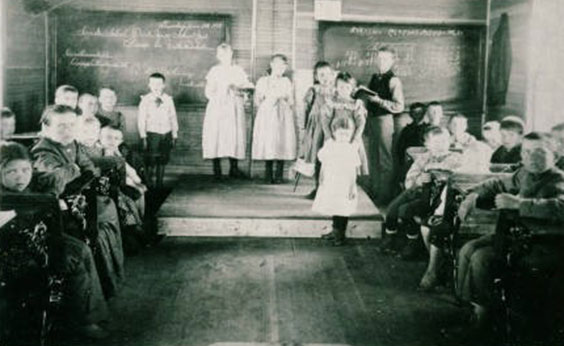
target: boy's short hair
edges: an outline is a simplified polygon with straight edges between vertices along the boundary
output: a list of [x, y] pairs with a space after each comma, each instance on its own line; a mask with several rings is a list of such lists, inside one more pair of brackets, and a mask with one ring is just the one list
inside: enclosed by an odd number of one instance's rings
[[536, 141], [540, 141], [542, 142], [544, 147], [550, 150], [556, 155], [560, 154], [559, 153], [558, 147], [557, 143], [555, 139], [550, 133], [540, 132], [539, 132], [534, 131], [527, 134], [522, 138], [525, 140]]
[[336, 77], [336, 81], [340, 80], [344, 82], [349, 83], [353, 85], [356, 85], [356, 80], [350, 73], [346, 72], [339, 72]]
[[448, 135], [448, 134], [447, 130], [438, 126], [431, 126], [424, 131], [423, 137], [425, 141], [429, 138], [435, 136], [444, 135]]
[[233, 52], [233, 50], [230, 44], [224, 42], [217, 46], [216, 51], [216, 52], [223, 51], [229, 51]]
[[451, 115], [449, 119], [449, 123], [456, 119], [463, 119], [466, 123], [468, 122], [468, 118], [464, 115], [460, 113], [456, 113], [452, 115]]
[[502, 119], [502, 120], [500, 124], [500, 130], [504, 130], [516, 132], [519, 134], [523, 134], [525, 125], [522, 119], [516, 116], [507, 116]]
[[151, 78], [155, 78], [162, 79], [164, 83], [166, 80], [165, 76], [162, 73], [158, 72], [154, 72], [156, 73], [153, 73], [149, 76], [149, 80]]
[[50, 124], [51, 118], [55, 115], [59, 115], [69, 113], [77, 114], [76, 110], [69, 106], [65, 105], [50, 105], [52, 106], [47, 106], [43, 112], [41, 118], [40, 123], [49, 126]]
[[414, 110], [415, 109], [420, 108], [424, 109], [425, 107], [425, 105], [423, 103], [419, 102], [415, 102], [411, 104], [409, 108], [410, 112]]
[[91, 116], [83, 116], [82, 122], [83, 125], [93, 125], [95, 124], [100, 125], [100, 121], [95, 117]]
[[107, 85], [109, 86], [104, 86], [100, 87], [98, 91], [98, 95], [100, 95], [100, 94], [103, 90], [107, 90], [111, 91], [115, 94], [117, 94], [117, 93], [116, 89], [112, 86], [111, 86]]
[[442, 106], [442, 104], [438, 101], [432, 101], [427, 104], [427, 108], [434, 106]]
[[552, 127], [551, 130], [554, 131], [561, 132], [559, 131], [564, 131], [564, 122], [557, 124]]
[[327, 67], [332, 68], [331, 64], [329, 62], [325, 61], [318, 61], [314, 66], [314, 72], [319, 69]]
[[381, 47], [377, 49], [379, 50], [376, 52], [380, 53], [384, 52], [389, 53], [395, 58], [396, 55], [395, 50], [388, 46], [381, 46]]
[[500, 123], [497, 121], [488, 121], [482, 125], [482, 130], [486, 131], [491, 130], [499, 130], [500, 128]]
[[77, 94], [79, 93], [77, 88], [71, 85], [62, 85], [58, 87], [55, 92], [55, 98], [56, 98], [61, 95], [68, 92]]
[[1, 118], [15, 118], [15, 114], [11, 109], [7, 107], [3, 107], [1, 111]]
[[19, 143], [7, 141], [5, 142], [0, 142], [0, 170], [7, 164], [12, 161], [17, 160], [22, 160], [31, 161], [28, 149], [26, 147]]
[[83, 100], [88, 98], [92, 98], [97, 100], [97, 97], [89, 93], [84, 93], [80, 95], [78, 99], [78, 103], [80, 104], [81, 100]]

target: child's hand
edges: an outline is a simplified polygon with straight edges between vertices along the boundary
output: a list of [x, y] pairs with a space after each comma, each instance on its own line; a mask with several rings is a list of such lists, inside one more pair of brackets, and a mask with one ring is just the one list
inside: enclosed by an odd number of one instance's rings
[[471, 193], [466, 197], [460, 205], [458, 211], [458, 216], [463, 222], [466, 218], [472, 211], [475, 207], [478, 196], [476, 193]]
[[145, 138], [143, 138], [141, 139], [142, 143], [141, 142], [143, 150], [147, 150], [148, 145], [147, 144], [147, 139]]
[[508, 209], [512, 210], [519, 209], [521, 201], [521, 197], [507, 193], [501, 193], [497, 195], [496, 194], [495, 201], [496, 208], [501, 209]]
[[172, 141], [172, 147], [175, 148], [177, 143], [177, 138], [173, 138]]
[[368, 99], [372, 102], [377, 104], [381, 104], [382, 100], [378, 95], [372, 95], [374, 96], [369, 96]]
[[425, 184], [430, 183], [432, 179], [430, 174], [425, 172], [421, 174], [420, 174], [418, 178], [418, 182], [421, 184]]

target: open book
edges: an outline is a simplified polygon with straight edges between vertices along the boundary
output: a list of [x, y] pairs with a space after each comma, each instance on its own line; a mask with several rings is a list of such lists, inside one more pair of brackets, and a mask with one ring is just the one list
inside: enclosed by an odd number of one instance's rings
[[373, 91], [362, 85], [360, 85], [353, 91], [352, 96], [353, 98], [358, 99], [366, 98], [366, 97], [378, 95], [377, 94], [375, 91]]

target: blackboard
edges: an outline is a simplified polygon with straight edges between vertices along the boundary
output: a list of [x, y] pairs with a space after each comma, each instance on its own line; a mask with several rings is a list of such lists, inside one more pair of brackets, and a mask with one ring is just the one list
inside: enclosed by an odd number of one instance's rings
[[56, 85], [70, 84], [78, 88], [80, 92], [96, 93], [100, 86], [110, 85], [117, 90], [120, 105], [138, 105], [141, 96], [148, 91], [148, 76], [154, 72], [162, 72], [167, 78], [167, 92], [172, 94], [177, 105], [200, 104], [207, 102], [204, 94], [205, 78], [208, 71], [216, 62], [215, 56], [216, 48], [220, 43], [229, 41], [230, 19], [229, 15], [206, 15], [163, 13], [142, 13], [78, 11], [65, 10], [56, 14]]
[[361, 84], [368, 85], [371, 77], [376, 70], [376, 52], [382, 46], [387, 46], [395, 50], [397, 58], [394, 71], [403, 82], [406, 103], [438, 100], [447, 104], [462, 103], [466, 105], [473, 104], [477, 105], [481, 104], [483, 86], [484, 46], [485, 29], [481, 26], [430, 25], [338, 22], [320, 22], [319, 28], [320, 58], [331, 62], [338, 70], [347, 71], [357, 78]]

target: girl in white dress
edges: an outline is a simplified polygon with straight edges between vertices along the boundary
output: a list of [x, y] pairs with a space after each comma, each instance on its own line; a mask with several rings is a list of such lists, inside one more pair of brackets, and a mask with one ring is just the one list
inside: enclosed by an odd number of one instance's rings
[[333, 224], [332, 231], [322, 236], [323, 239], [332, 240], [335, 246], [343, 245], [349, 216], [355, 212], [357, 205], [357, 188], [356, 184], [357, 170], [361, 164], [359, 154], [358, 141], [351, 141], [355, 127], [353, 119], [344, 117], [332, 122], [331, 126], [333, 138], [328, 139], [318, 153], [318, 158], [321, 163], [320, 185], [315, 198], [312, 209], [322, 214], [332, 216]]
[[[265, 160], [266, 165], [265, 174], [265, 182], [270, 183], [281, 183], [283, 179], [284, 160], [295, 160], [297, 153], [297, 142], [293, 108], [292, 85], [291, 81], [283, 75], [287, 68], [287, 57], [281, 54], [277, 54], [271, 57], [269, 76], [261, 77], [257, 83], [255, 93], [255, 103], [257, 107], [257, 113], [253, 133], [252, 159], [257, 160]], [[276, 161], [276, 171], [273, 175], [273, 165]]]
[[246, 131], [246, 125], [244, 109], [244, 100], [241, 89], [252, 87], [245, 72], [240, 66], [233, 64], [232, 59], [233, 52], [229, 44], [222, 44], [217, 47], [217, 57], [219, 64], [211, 68], [206, 77], [205, 94], [208, 100], [203, 126], [202, 137], [203, 159], [213, 159], [214, 174], [216, 178], [221, 179], [221, 158], [230, 158], [230, 167], [229, 176], [234, 177], [240, 177], [244, 176], [238, 168], [238, 160], [245, 159]]

